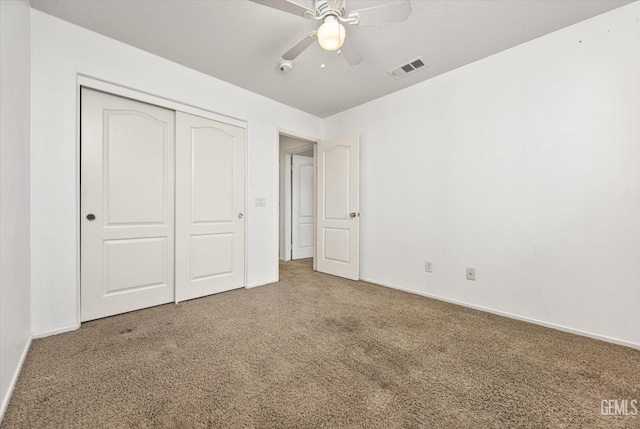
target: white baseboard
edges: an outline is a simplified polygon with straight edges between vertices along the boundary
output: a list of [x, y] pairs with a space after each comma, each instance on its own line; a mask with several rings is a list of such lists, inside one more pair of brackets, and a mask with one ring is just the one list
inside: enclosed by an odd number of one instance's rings
[[4, 392], [2, 402], [0, 405], [0, 423], [3, 419], [6, 411], [13, 393], [24, 363], [32, 342], [32, 337], [29, 337], [13, 375], [8, 388], [6, 392]]
[[41, 332], [35, 333], [32, 334], [33, 339], [43, 338], [46, 337], [53, 335], [59, 334], [76, 330], [80, 328], [80, 324], [75, 324], [69, 326]]
[[384, 283], [369, 279], [361, 278], [360, 280], [377, 285], [394, 289], [458, 305], [522, 321], [586, 337], [632, 348], [640, 350], [640, 343], [636, 343], [612, 337], [602, 335], [544, 321], [502, 311], [457, 300], [415, 290]]

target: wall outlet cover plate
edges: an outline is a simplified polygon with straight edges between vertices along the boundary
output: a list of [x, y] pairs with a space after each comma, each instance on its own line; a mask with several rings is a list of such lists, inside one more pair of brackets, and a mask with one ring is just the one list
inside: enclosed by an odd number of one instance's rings
[[433, 263], [430, 261], [425, 261], [425, 272], [431, 273], [433, 270]]
[[467, 267], [466, 270], [466, 279], [475, 281], [476, 277], [475, 268], [471, 268]]

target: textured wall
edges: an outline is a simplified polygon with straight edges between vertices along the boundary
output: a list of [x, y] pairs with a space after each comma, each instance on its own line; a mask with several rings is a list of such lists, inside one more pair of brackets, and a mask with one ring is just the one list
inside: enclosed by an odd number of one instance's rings
[[[640, 251], [640, 3], [636, 2], [326, 119], [325, 135], [329, 137], [358, 129], [361, 136], [361, 276], [366, 279], [612, 340], [640, 347], [640, 291], [637, 274]], [[476, 282], [465, 280], [465, 267], [476, 267]], [[433, 274], [424, 273], [425, 260], [434, 261]]]
[[4, 412], [31, 338], [30, 317], [30, 162], [30, 95], [30, 9], [27, 1], [0, 1], [0, 289], [0, 419]]

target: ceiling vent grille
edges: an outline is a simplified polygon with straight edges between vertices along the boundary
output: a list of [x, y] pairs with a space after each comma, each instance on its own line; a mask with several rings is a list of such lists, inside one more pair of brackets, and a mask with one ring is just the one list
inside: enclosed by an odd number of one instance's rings
[[398, 79], [416, 71], [422, 68], [429, 67], [422, 57], [417, 57], [407, 63], [397, 67], [388, 71], [389, 74], [395, 78]]

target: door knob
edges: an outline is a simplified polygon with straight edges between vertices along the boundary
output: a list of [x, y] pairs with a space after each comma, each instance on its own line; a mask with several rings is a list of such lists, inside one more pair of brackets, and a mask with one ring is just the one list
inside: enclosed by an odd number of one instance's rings
[[92, 221], [94, 221], [96, 217], [94, 214], [91, 213], [86, 216], [87, 220]]
[[351, 218], [355, 218], [360, 216], [361, 215], [357, 212], [351, 212], [350, 215]]
[[238, 215], [238, 219], [242, 219], [243, 217], [243, 213], [239, 213]]

